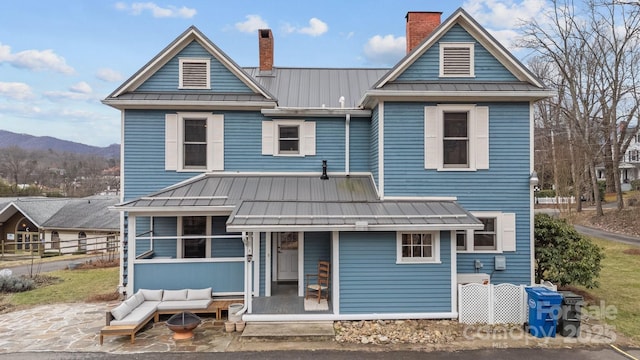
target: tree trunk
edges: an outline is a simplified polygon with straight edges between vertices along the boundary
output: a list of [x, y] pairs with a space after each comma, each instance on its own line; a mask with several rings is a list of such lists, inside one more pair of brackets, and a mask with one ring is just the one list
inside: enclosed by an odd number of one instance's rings
[[595, 170], [595, 163], [594, 159], [590, 159], [589, 166], [591, 181], [592, 188], [593, 190], [596, 213], [597, 216], [602, 216], [604, 215], [603, 211], [602, 204], [600, 197], [599, 187], [597, 182], [597, 178]]

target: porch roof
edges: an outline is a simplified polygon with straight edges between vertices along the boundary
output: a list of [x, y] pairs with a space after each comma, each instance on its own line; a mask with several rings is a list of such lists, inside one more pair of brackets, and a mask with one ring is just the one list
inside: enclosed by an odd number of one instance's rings
[[369, 230], [382, 231], [390, 231], [407, 230], [405, 231], [483, 229], [482, 223], [454, 201], [426, 200], [428, 201], [375, 201], [341, 202], [285, 201], [242, 201], [227, 221], [227, 230], [232, 231], [290, 231], [294, 229], [310, 231], [365, 231]]
[[263, 201], [309, 201], [332, 202], [377, 201], [378, 197], [370, 175], [330, 175], [328, 180], [320, 180], [320, 173], [307, 175], [265, 174], [202, 174], [149, 195], [145, 196], [114, 206], [116, 210], [125, 210], [131, 212], [161, 212], [166, 213], [208, 211], [225, 211], [229, 214], [242, 200]]

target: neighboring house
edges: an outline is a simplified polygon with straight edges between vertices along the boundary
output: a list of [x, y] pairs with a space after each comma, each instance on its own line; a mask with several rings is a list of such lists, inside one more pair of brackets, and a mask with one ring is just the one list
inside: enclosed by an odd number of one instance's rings
[[[640, 179], [640, 134], [633, 135], [633, 137], [624, 155], [622, 160], [619, 164], [620, 177], [620, 181], [622, 185], [622, 190], [627, 191], [631, 189], [630, 181]], [[596, 170], [597, 180], [606, 181], [606, 174], [604, 165], [596, 166]]]
[[[244, 295], [247, 321], [391, 318], [457, 318], [457, 283], [459, 274], [488, 273], [494, 283], [532, 284], [533, 280], [533, 195], [530, 178], [533, 168], [533, 102], [553, 94], [461, 8], [440, 24], [440, 12], [412, 12], [407, 15], [407, 55], [392, 69], [274, 68], [273, 37], [269, 29], [258, 30], [260, 67], [241, 68], [196, 28], [190, 27], [102, 102], [122, 111], [122, 203], [115, 207], [123, 214], [122, 232], [124, 241], [122, 283], [129, 295], [142, 288], [174, 289], [212, 287], [215, 296]], [[305, 293], [305, 274], [315, 273], [319, 259], [331, 261], [330, 306], [324, 313], [309, 312], [270, 306], [269, 301], [285, 301], [281, 291], [283, 283], [293, 284], [298, 297]]]
[[79, 252], [91, 252], [118, 251], [119, 216], [108, 209], [118, 203], [118, 196], [95, 196], [85, 198], [56, 198], [34, 197], [4, 199], [0, 198], [0, 240], [2, 244], [2, 251], [13, 253], [23, 251], [29, 252], [52, 251], [64, 254]]

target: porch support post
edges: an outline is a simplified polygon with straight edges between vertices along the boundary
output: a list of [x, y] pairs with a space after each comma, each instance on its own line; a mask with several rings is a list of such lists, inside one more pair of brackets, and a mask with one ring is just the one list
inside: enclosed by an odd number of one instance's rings
[[339, 275], [340, 271], [339, 270], [339, 234], [341, 234], [337, 231], [332, 231], [332, 251], [331, 262], [332, 266], [331, 281], [332, 288], [331, 291], [331, 295], [333, 311], [334, 315], [340, 315], [340, 298]]
[[136, 216], [129, 214], [128, 239], [127, 243], [128, 249], [128, 255], [127, 280], [126, 293], [130, 295], [134, 294], [134, 273], [136, 253]]
[[260, 232], [252, 232], [253, 250], [253, 256], [252, 258], [254, 270], [253, 274], [254, 278], [253, 285], [253, 291], [250, 292], [251, 295], [249, 299], [248, 310], [249, 313], [252, 313], [252, 301], [254, 296], [260, 296], [260, 285], [259, 281], [260, 277], [259, 275], [260, 267]]
[[453, 313], [457, 312], [457, 244], [455, 240], [456, 238], [456, 231], [452, 230], [450, 233], [451, 268], [451, 312]]
[[265, 235], [265, 292], [264, 296], [271, 296], [272, 269], [272, 232], [266, 232]]
[[298, 245], [298, 296], [305, 296], [304, 289], [305, 291], [304, 276], [304, 232], [299, 232], [298, 235], [299, 242]]

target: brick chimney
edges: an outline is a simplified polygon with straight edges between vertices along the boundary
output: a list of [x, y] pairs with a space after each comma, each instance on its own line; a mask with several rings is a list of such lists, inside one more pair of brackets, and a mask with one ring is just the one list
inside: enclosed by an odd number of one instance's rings
[[411, 51], [423, 41], [428, 35], [432, 33], [435, 28], [440, 25], [442, 12], [408, 12], [406, 16], [406, 38], [407, 54]]
[[274, 41], [271, 29], [258, 29], [259, 41], [259, 63], [260, 71], [270, 71], [273, 69], [274, 55]]

